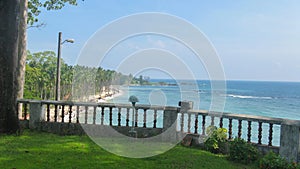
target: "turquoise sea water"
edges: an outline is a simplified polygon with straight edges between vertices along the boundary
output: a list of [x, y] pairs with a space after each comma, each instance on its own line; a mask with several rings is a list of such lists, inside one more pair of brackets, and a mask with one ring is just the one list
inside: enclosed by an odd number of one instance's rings
[[[300, 120], [300, 82], [268, 82], [246, 81], [226, 81], [226, 87], [225, 96], [225, 101], [224, 112], [228, 112], [242, 114], [247, 114], [274, 117], [293, 119]], [[140, 100], [139, 104], [151, 104], [160, 105], [177, 106], [179, 101], [184, 99], [200, 104], [195, 106], [195, 109], [202, 109], [206, 110], [210, 109], [212, 92], [209, 81], [203, 80], [196, 81], [197, 86], [191, 86], [194, 84], [189, 84], [189, 81], [182, 81], [178, 82], [171, 80], [151, 80], [155, 82], [162, 81], [172, 84], [180, 82], [180, 86], [132, 86], [124, 88], [125, 94], [113, 101], [117, 102], [128, 103], [128, 95], [136, 95]]]
[[[165, 106], [178, 106], [178, 102], [184, 99], [195, 102], [194, 109], [210, 110], [211, 100], [212, 93], [216, 92], [220, 97], [225, 98], [225, 102], [224, 109], [219, 111], [241, 114], [246, 114], [271, 117], [283, 118], [295, 120], [300, 120], [300, 82], [268, 82], [246, 81], [226, 81], [226, 89], [224, 93], [217, 90], [212, 90], [210, 81], [204, 80], [200, 80], [195, 82], [191, 81], [158, 80], [152, 80], [152, 82], [158, 82], [163, 81], [172, 84], [179, 84], [176, 86], [172, 85], [166, 86], [136, 86], [122, 87], [121, 89], [124, 93], [119, 97], [115, 98], [112, 102], [119, 103], [128, 103], [128, 97], [133, 94], [139, 98], [138, 104], [167, 105]], [[273, 131], [273, 145], [279, 146], [280, 126], [274, 124]], [[268, 134], [269, 128], [268, 124], [263, 124], [263, 136], [262, 140], [263, 144], [268, 144]], [[252, 123], [252, 135], [251, 140], [257, 143], [258, 123]], [[247, 138], [247, 124], [245, 121], [242, 125], [242, 138]], [[233, 137], [237, 136], [237, 120], [233, 120]], [[162, 126], [162, 114], [158, 116], [158, 127], [162, 127]], [[150, 127], [153, 120], [151, 112], [148, 117]], [[201, 124], [202, 118], [200, 115], [198, 132], [201, 133]], [[228, 121], [224, 121], [224, 127], [228, 129]], [[208, 117], [206, 124], [210, 125], [210, 118]], [[215, 125], [218, 125], [218, 117], [214, 120], [216, 121]], [[139, 120], [142, 121], [142, 116], [139, 116]]]

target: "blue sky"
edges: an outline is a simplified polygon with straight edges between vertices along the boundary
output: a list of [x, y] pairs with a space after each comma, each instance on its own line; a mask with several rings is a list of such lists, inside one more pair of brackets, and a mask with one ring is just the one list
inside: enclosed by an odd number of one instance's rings
[[[161, 12], [177, 16], [186, 20], [194, 25], [203, 32], [213, 45], [218, 53], [224, 68], [224, 72], [227, 79], [234, 80], [252, 80], [275, 81], [300, 81], [300, 2], [296, 0], [284, 1], [269, 0], [261, 1], [257, 0], [245, 1], [205, 1], [193, 0], [188, 1], [154, 0], [87, 0], [78, 2], [78, 6], [67, 6], [63, 9], [59, 11], [43, 11], [39, 18], [40, 21], [46, 23], [46, 27], [40, 29], [32, 28], [28, 29], [28, 49], [33, 52], [49, 50], [57, 51], [57, 36], [59, 31], [63, 32], [63, 39], [74, 38], [76, 42], [73, 44], [63, 44], [62, 56], [67, 63], [71, 64], [75, 64], [78, 56], [84, 45], [93, 34], [102, 27], [118, 18], [137, 13], [144, 12]], [[184, 49], [172, 48], [173, 42], [164, 37], [150, 36], [145, 36], [138, 38], [133, 38], [126, 42], [126, 45], [131, 44], [135, 44], [131, 50], [122, 48], [122, 45], [115, 48], [121, 52], [127, 53], [134, 52], [135, 47], [141, 49], [156, 47], [161, 47], [176, 53], [186, 53], [186, 57], [190, 57], [189, 52]], [[203, 73], [196, 74], [197, 78], [203, 78], [207, 77], [203, 65], [190, 64], [193, 70], [198, 70]], [[122, 59], [117, 57], [111, 57], [115, 60], [109, 60], [101, 65], [102, 67], [113, 68], [112, 62], [118, 62]], [[161, 75], [153, 73], [151, 74], [155, 77]]]

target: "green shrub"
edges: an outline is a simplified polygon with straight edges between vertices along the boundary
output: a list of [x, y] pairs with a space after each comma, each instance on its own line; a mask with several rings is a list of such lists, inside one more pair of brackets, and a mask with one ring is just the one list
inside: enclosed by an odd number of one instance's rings
[[229, 157], [230, 160], [239, 162], [244, 164], [248, 164], [253, 162], [257, 160], [259, 156], [259, 152], [258, 152], [257, 148], [252, 145], [248, 143], [244, 140], [239, 138], [235, 138], [234, 140], [230, 142], [230, 146]]
[[218, 128], [214, 126], [210, 126], [206, 129], [206, 133], [207, 133], [209, 137], [208, 138], [204, 143], [205, 149], [213, 153], [224, 153], [226, 152], [227, 134], [227, 129], [225, 128]]
[[292, 162], [288, 162], [287, 160], [283, 158], [279, 155], [276, 154], [271, 151], [261, 159], [259, 163], [259, 167], [262, 169], [299, 169], [300, 167], [300, 165], [297, 166], [297, 164]]

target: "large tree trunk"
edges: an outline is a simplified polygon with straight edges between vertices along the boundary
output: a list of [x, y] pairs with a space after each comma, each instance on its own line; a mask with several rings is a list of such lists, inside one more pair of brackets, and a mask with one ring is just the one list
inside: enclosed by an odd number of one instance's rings
[[17, 101], [17, 95], [16, 91], [17, 87], [16, 78], [16, 71], [18, 55], [18, 20], [19, 8], [20, 0], [1, 0], [0, 3], [0, 133], [16, 133], [19, 129], [19, 123], [17, 115], [16, 107]]
[[[26, 62], [27, 52], [26, 48], [27, 44], [27, 16], [28, 0], [21, 0], [20, 3], [20, 13], [19, 32], [18, 52], [17, 77], [17, 82], [18, 86], [17, 91], [17, 98], [22, 100], [24, 91], [25, 76], [25, 72]], [[19, 118], [22, 118], [22, 104], [19, 104], [18, 110], [19, 114]]]

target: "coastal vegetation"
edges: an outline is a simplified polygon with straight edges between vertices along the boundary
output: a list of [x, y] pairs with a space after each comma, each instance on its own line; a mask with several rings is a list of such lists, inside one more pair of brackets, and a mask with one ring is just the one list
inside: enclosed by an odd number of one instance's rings
[[259, 164], [259, 168], [262, 169], [300, 169], [300, 165], [294, 162], [290, 162], [285, 159], [279, 155], [271, 151], [262, 158], [260, 159]]
[[240, 138], [228, 139], [227, 136], [227, 128], [218, 128], [214, 126], [209, 126], [206, 131], [209, 136], [210, 136], [204, 143], [203, 149], [211, 152], [215, 154], [220, 154], [227, 155], [227, 159], [234, 162], [250, 166], [255, 166], [255, 168], [266, 169], [300, 169], [300, 166], [297, 162], [289, 161], [279, 155], [271, 151], [264, 155], [253, 145]]
[[218, 128], [215, 126], [209, 126], [206, 130], [206, 132], [210, 137], [205, 141], [204, 146], [205, 144], [205, 149], [213, 153], [222, 153], [226, 154], [227, 149], [226, 151], [227, 133], [227, 129], [225, 128]]
[[[108, 93], [113, 92], [114, 88], [110, 86], [129, 85], [157, 85], [161, 86], [174, 85], [162, 81], [154, 82], [150, 82], [150, 77], [141, 75], [135, 78], [132, 74], [127, 75], [117, 72], [113, 70], [103, 69], [102, 67], [94, 68], [85, 66], [75, 65], [68, 65], [62, 58], [61, 63], [61, 100], [67, 100], [76, 99], [80, 96], [98, 95], [101, 96], [101, 93]], [[52, 51], [47, 51], [32, 53], [29, 50], [27, 53], [26, 64], [24, 92], [24, 98], [29, 99], [45, 100], [54, 99], [55, 95], [56, 74], [57, 60], [56, 53]], [[77, 94], [76, 96], [72, 96], [72, 91]]]
[[248, 143], [244, 140], [239, 138], [236, 138], [230, 142], [230, 146], [229, 159], [233, 161], [239, 162], [245, 164], [249, 164], [254, 162], [258, 160], [261, 155], [259, 151], [252, 145]]
[[[135, 78], [131, 75], [125, 75], [121, 73], [111, 70], [106, 70], [100, 67], [94, 68], [84, 66], [76, 65], [75, 66], [69, 65], [62, 60], [61, 61], [61, 99], [66, 100], [70, 100], [71, 98], [72, 90], [80, 90], [80, 93], [87, 94], [91, 94], [100, 93], [104, 87], [107, 91], [111, 85], [118, 85], [139, 84], [139, 79]], [[26, 77], [24, 91], [24, 98], [31, 99], [42, 99], [46, 100], [55, 98], [56, 68], [57, 58], [55, 52], [51, 51], [46, 51], [42, 52], [32, 53], [28, 51], [27, 55], [26, 64]], [[93, 93], [88, 93], [89, 91], [93, 91]]]

